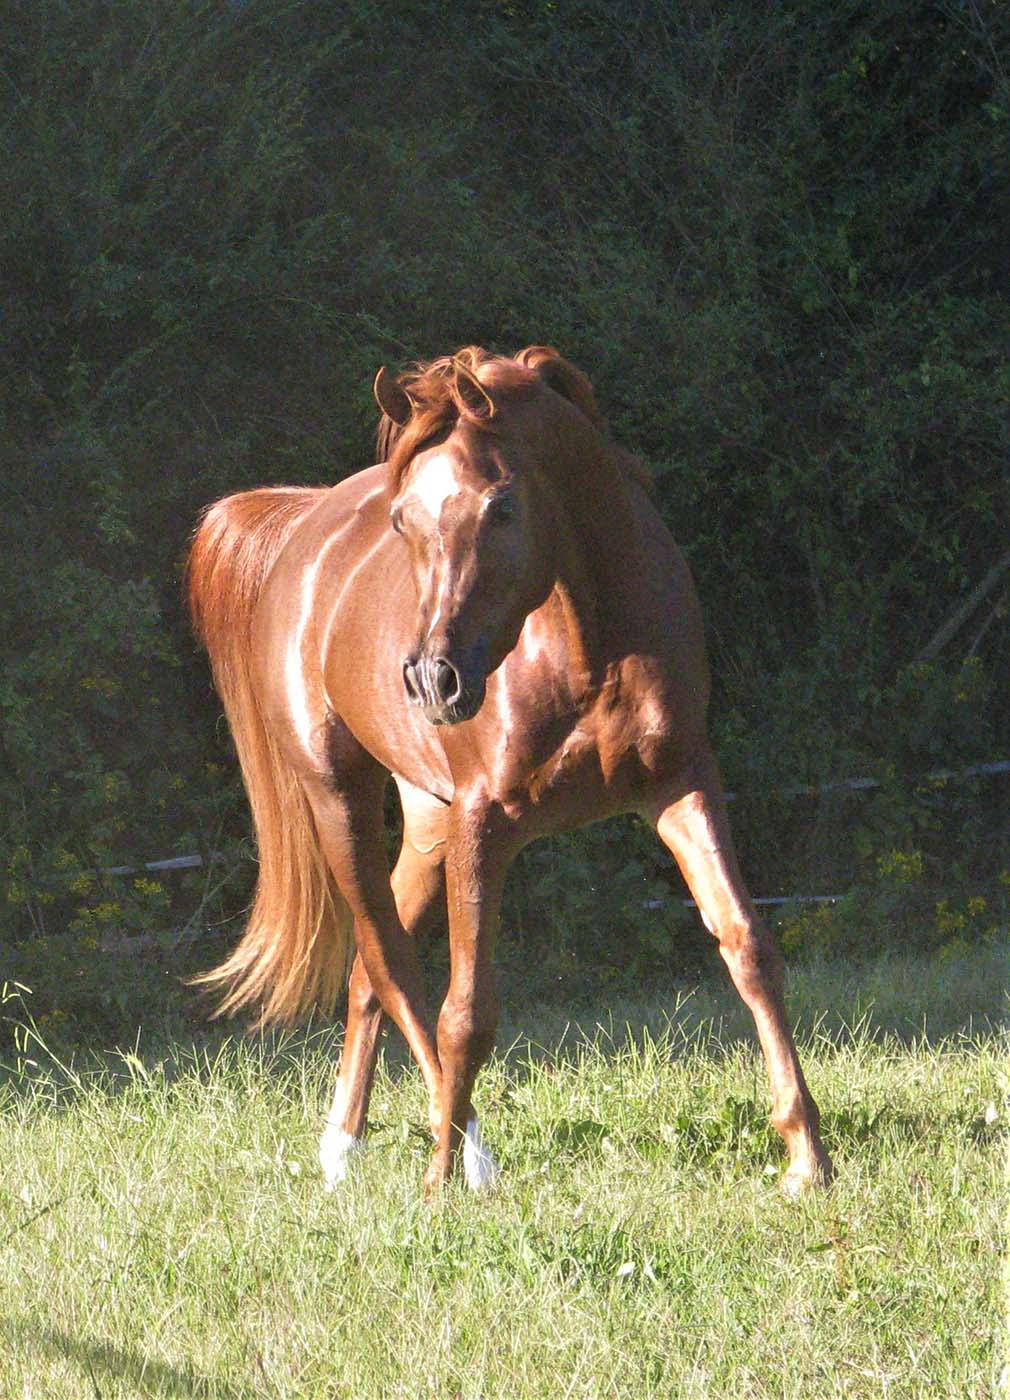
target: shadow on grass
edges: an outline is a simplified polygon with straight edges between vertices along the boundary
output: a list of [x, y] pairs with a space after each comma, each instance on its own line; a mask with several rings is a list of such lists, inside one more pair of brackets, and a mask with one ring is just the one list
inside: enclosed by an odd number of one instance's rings
[[197, 1397], [201, 1400], [253, 1400], [254, 1391], [244, 1387], [240, 1388], [187, 1366], [175, 1367], [104, 1341], [74, 1336], [63, 1330], [20, 1319], [0, 1318], [0, 1337], [11, 1346], [27, 1347], [29, 1354], [42, 1354], [49, 1358], [62, 1358], [77, 1366], [96, 1397], [104, 1395], [104, 1384], [113, 1381], [126, 1382], [136, 1387], [138, 1394], [157, 1400], [167, 1397]]
[[[1002, 939], [954, 959], [897, 951], [862, 963], [845, 960], [809, 960], [788, 967], [786, 979], [787, 1012], [800, 1040], [843, 1044], [866, 1040], [936, 1048], [946, 1044], [1002, 1040], [1010, 1027], [1010, 940]], [[566, 1002], [555, 996], [540, 1000], [534, 983], [524, 996], [504, 996], [499, 1046], [515, 1044], [556, 1054], [587, 1040], [609, 1042], [616, 1049], [647, 1036], [673, 1046], [702, 1044], [714, 1054], [740, 1043], [755, 1044], [754, 1023], [722, 967], [691, 981], [594, 996], [586, 985], [571, 985]]]
[[[802, 1050], [805, 1042], [842, 1046], [865, 1040], [932, 1047], [1005, 1040], [1010, 1024], [1010, 941], [1002, 940], [958, 960], [897, 953], [861, 964], [844, 961], [802, 963], [788, 969], [787, 1006]], [[721, 967], [710, 976], [630, 991], [594, 984], [591, 976], [572, 978], [565, 990], [539, 983], [533, 970], [521, 984], [507, 972], [500, 990], [503, 1014], [498, 1036], [499, 1055], [509, 1059], [511, 1073], [521, 1077], [526, 1062], [576, 1063], [588, 1044], [605, 1055], [652, 1041], [670, 1058], [700, 1051], [717, 1058], [742, 1045], [757, 1046], [753, 1021]], [[12, 1053], [13, 1045], [0, 1046], [0, 1091], [15, 1097], [42, 1084], [50, 1107], [74, 1096], [86, 1081], [102, 1080], [104, 1091], [145, 1078], [149, 1069], [166, 1082], [210, 1074], [242, 1044], [267, 1074], [297, 1073], [307, 1054], [331, 1059], [335, 1078], [344, 1028], [339, 1020], [294, 1031], [273, 1031], [246, 1037], [240, 1025], [175, 1026], [170, 1036], [136, 1037], [128, 1051], [100, 1050], [92, 1045], [34, 1042], [29, 1055]], [[394, 1078], [414, 1073], [412, 1060], [398, 1033], [384, 1036], [384, 1064]], [[35, 1025], [29, 1000], [19, 995], [0, 1008], [0, 1022]]]

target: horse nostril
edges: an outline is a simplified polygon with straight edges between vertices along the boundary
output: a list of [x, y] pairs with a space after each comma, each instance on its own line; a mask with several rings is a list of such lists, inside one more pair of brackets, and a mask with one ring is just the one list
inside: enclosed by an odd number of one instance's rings
[[458, 699], [462, 689], [460, 678], [454, 666], [446, 658], [438, 658], [435, 663], [434, 670], [435, 687], [440, 701], [445, 704], [450, 704]]
[[403, 665], [403, 678], [405, 687], [409, 700], [414, 703], [419, 703], [422, 699], [416, 673], [416, 658], [408, 658]]

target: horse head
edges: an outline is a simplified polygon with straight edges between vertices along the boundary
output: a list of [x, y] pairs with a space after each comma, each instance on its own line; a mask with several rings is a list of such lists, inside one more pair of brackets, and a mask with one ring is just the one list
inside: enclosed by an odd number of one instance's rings
[[473, 717], [483, 704], [488, 678], [516, 643], [527, 615], [544, 602], [555, 580], [551, 531], [544, 506], [542, 458], [549, 450], [550, 416], [544, 380], [536, 365], [469, 349], [394, 381], [381, 370], [375, 388], [390, 446], [389, 522], [408, 548], [419, 601], [413, 640], [401, 664], [407, 698], [434, 724], [456, 724]]

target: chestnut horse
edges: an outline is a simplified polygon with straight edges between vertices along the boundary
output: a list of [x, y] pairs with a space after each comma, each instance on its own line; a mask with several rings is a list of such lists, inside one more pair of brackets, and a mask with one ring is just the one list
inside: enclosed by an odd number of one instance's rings
[[[327, 489], [264, 488], [229, 496], [205, 513], [188, 564], [191, 604], [232, 729], [253, 813], [260, 859], [257, 895], [245, 934], [228, 960], [204, 979], [224, 991], [221, 1010], [256, 1007], [260, 1022], [291, 1020], [315, 1007], [333, 1008], [351, 960], [346, 1033], [336, 1092], [319, 1153], [329, 1186], [343, 1177], [362, 1141], [383, 1013], [404, 1033], [427, 1087], [435, 1149], [424, 1182], [429, 1191], [451, 1176], [461, 1155], [467, 1182], [478, 1187], [497, 1174], [471, 1107], [475, 1076], [493, 1046], [497, 1017], [491, 960], [508, 863], [534, 837], [633, 810], [649, 821], [674, 855], [756, 1026], [771, 1082], [772, 1121], [788, 1148], [787, 1191], [828, 1178], [832, 1170], [784, 1011], [781, 959], [740, 878], [727, 824], [719, 774], [705, 731], [709, 682], [698, 602], [687, 566], [651, 502], [642, 468], [610, 439], [586, 376], [548, 347], [530, 347], [511, 359], [471, 347], [394, 379], [381, 369], [376, 381], [381, 462]], [[447, 903], [451, 968], [448, 989], [433, 1032], [425, 1010], [415, 935]], [[382, 796], [391, 774], [403, 803], [403, 843], [391, 877], [386, 857]]]

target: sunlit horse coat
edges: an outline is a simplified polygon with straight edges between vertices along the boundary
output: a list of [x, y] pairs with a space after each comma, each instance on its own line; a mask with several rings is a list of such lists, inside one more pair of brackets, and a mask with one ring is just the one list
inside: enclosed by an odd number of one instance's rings
[[[727, 826], [718, 772], [706, 736], [708, 677], [699, 609], [689, 571], [650, 500], [639, 467], [608, 437], [586, 377], [550, 349], [533, 347], [510, 359], [470, 348], [398, 378], [377, 377], [382, 462], [326, 490], [268, 489], [231, 495], [208, 510], [194, 540], [189, 571], [191, 603], [232, 728], [253, 812], [261, 862], [256, 902], [236, 952], [207, 979], [225, 990], [224, 1009], [253, 1005], [263, 1020], [292, 1019], [313, 1006], [333, 1007], [352, 955], [345, 1051], [320, 1156], [330, 1183], [340, 1178], [362, 1137], [383, 1012], [403, 1031], [427, 1084], [436, 1146], [425, 1182], [432, 1188], [452, 1173], [461, 1149], [470, 1184], [485, 1182], [496, 1170], [476, 1127], [470, 1098], [478, 1068], [492, 1047], [497, 1019], [491, 958], [506, 870], [516, 851], [539, 834], [634, 810], [652, 823], [677, 860], [755, 1023], [770, 1075], [774, 1122], [789, 1151], [785, 1185], [792, 1190], [831, 1173], [783, 1007], [780, 959], [741, 882]], [[414, 934], [446, 900], [452, 973], [434, 1034], [425, 1011]], [[386, 858], [382, 794], [391, 773], [402, 798], [405, 838], [391, 879]]]

